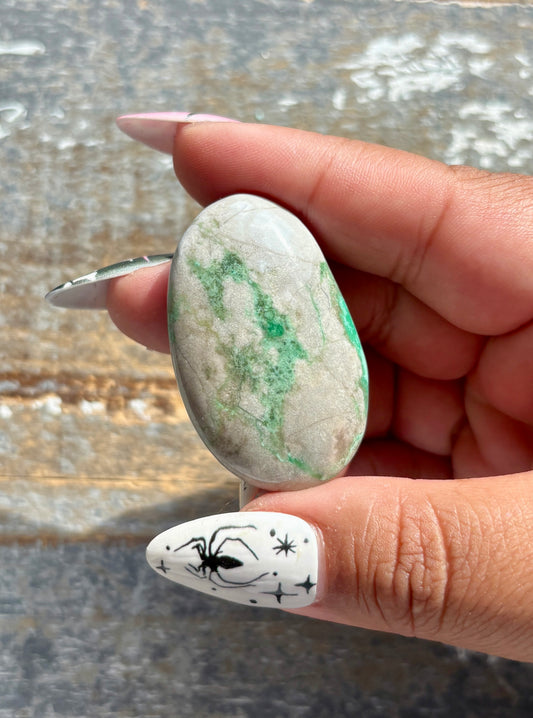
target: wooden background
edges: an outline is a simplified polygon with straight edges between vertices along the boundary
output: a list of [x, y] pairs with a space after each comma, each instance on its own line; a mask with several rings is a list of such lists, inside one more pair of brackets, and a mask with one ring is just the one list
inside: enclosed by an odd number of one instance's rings
[[427, 643], [324, 624], [287, 615], [221, 603], [160, 580], [144, 562], [144, 547], [152, 536], [179, 521], [237, 508], [237, 481], [209, 455], [192, 429], [177, 392], [169, 357], [149, 352], [121, 336], [103, 313], [61, 311], [45, 305], [43, 294], [61, 282], [125, 257], [170, 251], [198, 209], [173, 179], [170, 159], [130, 141], [115, 129], [114, 116], [133, 111], [190, 110], [289, 125], [375, 141], [456, 163], [531, 173], [533, 165], [533, 9], [529, 3], [440, 4], [378, 0], [137, 0], [26, 0], [0, 3], [0, 327], [0, 718], [48, 717], [279, 716], [530, 716], [533, 712], [531, 667]]

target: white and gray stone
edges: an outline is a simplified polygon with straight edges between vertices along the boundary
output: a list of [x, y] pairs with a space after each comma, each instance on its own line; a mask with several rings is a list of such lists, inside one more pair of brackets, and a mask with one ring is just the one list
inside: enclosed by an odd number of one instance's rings
[[235, 195], [218, 201], [202, 211], [181, 239], [171, 267], [168, 304], [169, 334], [174, 367], [184, 402], [199, 434], [218, 460], [236, 475], [259, 487], [279, 490], [296, 489], [335, 477], [345, 468], [361, 442], [365, 428], [368, 404], [368, 379], [365, 358], [349, 311], [320, 249], [310, 232], [297, 217], [270, 201], [252, 195]]

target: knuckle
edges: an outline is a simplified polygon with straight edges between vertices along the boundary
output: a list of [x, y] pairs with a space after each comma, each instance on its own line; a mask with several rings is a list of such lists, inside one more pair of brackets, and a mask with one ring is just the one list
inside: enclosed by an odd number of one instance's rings
[[501, 213], [508, 213], [512, 216], [516, 216], [517, 211], [531, 212], [533, 208], [533, 177], [509, 172], [493, 172], [460, 165], [453, 165], [448, 168], [451, 181], [450, 185], [456, 195], [468, 197], [469, 202], [475, 205], [477, 215], [485, 215], [494, 222], [494, 206], [498, 206]]
[[433, 213], [421, 213], [417, 241], [412, 252], [401, 256], [394, 272], [394, 280], [409, 286], [416, 284], [425, 271], [427, 257], [434, 255], [434, 248], [439, 248], [444, 238], [448, 237], [450, 229], [457, 231], [456, 223], [458, 208], [466, 206], [470, 207], [469, 215], [493, 228], [495, 220], [495, 207], [498, 207], [498, 221], [502, 227], [512, 227], [516, 231], [516, 217], [533, 216], [533, 177], [507, 172], [497, 173], [462, 165], [447, 166], [441, 189], [440, 207]]
[[442, 522], [430, 502], [411, 501], [407, 498], [398, 497], [395, 517], [389, 514], [394, 537], [392, 541], [388, 538], [390, 549], [387, 556], [383, 556], [374, 563], [374, 593], [381, 615], [390, 627], [407, 635], [431, 637], [440, 631], [445, 613], [450, 577], [450, 565]]
[[371, 319], [365, 328], [365, 334], [367, 339], [378, 351], [386, 348], [389, 344], [394, 331], [396, 311], [400, 297], [400, 289], [398, 284], [394, 283], [383, 283], [381, 290], [379, 301], [374, 302], [374, 310], [371, 315]]

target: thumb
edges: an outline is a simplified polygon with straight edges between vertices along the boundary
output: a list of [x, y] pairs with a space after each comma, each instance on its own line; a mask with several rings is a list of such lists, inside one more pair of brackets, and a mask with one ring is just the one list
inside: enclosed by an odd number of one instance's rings
[[247, 506], [245, 511], [280, 512], [300, 517], [317, 529], [322, 547], [315, 603], [294, 612], [324, 620], [433, 640], [518, 660], [533, 661], [533, 559], [533, 498], [531, 494], [532, 471], [511, 476], [449, 481], [346, 477], [304, 491], [264, 494]]

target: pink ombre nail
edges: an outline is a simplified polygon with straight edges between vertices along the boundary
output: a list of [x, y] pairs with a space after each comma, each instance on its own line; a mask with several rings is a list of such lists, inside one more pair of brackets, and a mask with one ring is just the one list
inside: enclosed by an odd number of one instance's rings
[[146, 113], [121, 116], [116, 121], [119, 129], [133, 139], [161, 152], [172, 154], [175, 133], [178, 125], [205, 122], [237, 122], [236, 120], [215, 115], [183, 112], [162, 112], [160, 113]]

